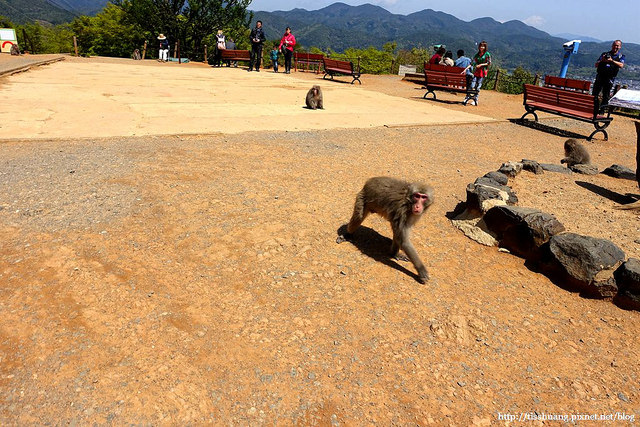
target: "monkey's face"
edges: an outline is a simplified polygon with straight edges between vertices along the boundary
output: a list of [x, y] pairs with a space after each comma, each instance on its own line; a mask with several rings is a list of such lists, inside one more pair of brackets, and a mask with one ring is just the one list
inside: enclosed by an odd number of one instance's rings
[[416, 192], [411, 195], [412, 203], [412, 214], [417, 215], [422, 215], [425, 209], [432, 203], [431, 198], [428, 194]]

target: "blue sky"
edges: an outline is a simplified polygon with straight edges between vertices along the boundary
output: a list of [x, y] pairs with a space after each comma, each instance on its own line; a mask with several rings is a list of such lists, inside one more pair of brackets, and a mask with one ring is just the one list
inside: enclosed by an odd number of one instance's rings
[[[445, 12], [465, 21], [481, 17], [489, 16], [499, 21], [519, 20], [553, 35], [561, 33], [569, 33], [589, 36], [602, 40], [620, 39], [624, 42], [640, 43], [640, 32], [638, 28], [640, 20], [640, 0], [618, 0], [614, 1], [592, 0], [491, 0], [484, 1], [474, 0], [441, 1], [419, 0], [340, 0], [344, 4], [357, 5], [368, 3], [380, 6], [393, 13], [404, 15], [424, 9], [432, 9]], [[328, 6], [338, 0], [253, 0], [248, 9], [264, 11], [289, 10], [296, 8], [315, 10]]]

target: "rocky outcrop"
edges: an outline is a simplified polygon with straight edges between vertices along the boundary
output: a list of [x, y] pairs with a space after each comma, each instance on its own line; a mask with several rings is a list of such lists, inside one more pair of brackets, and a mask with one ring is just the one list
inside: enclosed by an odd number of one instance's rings
[[623, 251], [609, 240], [580, 235], [573, 233], [564, 233], [551, 237], [548, 247], [548, 256], [544, 264], [546, 270], [557, 277], [568, 287], [577, 289], [587, 296], [601, 298], [610, 298], [615, 296], [618, 290], [614, 276], [614, 271], [625, 261], [625, 255]]
[[500, 206], [490, 209], [484, 216], [484, 222], [488, 231], [494, 234], [501, 247], [505, 247], [515, 254], [531, 260], [538, 260], [541, 256], [541, 248], [553, 236], [565, 231], [565, 227], [552, 215], [543, 212], [537, 209], [509, 206]]

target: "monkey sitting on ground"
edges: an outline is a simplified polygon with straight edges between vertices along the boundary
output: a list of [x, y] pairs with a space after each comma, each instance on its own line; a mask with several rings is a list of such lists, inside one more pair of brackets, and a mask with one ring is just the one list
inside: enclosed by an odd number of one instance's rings
[[17, 56], [21, 55], [21, 53], [18, 45], [16, 44], [12, 44], [10, 50], [10, 55]]
[[135, 49], [132, 54], [132, 59], [137, 60], [141, 60], [141, 54], [139, 49]]
[[307, 108], [314, 110], [318, 108], [323, 109], [323, 97], [321, 89], [319, 85], [314, 85], [308, 92], [306, 96], [306, 104]]
[[[353, 214], [347, 226], [346, 233], [338, 237], [337, 243], [341, 243], [351, 238], [353, 233], [370, 213], [376, 213], [388, 220], [391, 224], [393, 235], [391, 250], [391, 256], [397, 259], [410, 260], [418, 271], [420, 283], [425, 283], [429, 278], [427, 270], [418, 255], [410, 240], [410, 232], [413, 225], [417, 222], [432, 203], [434, 191], [431, 186], [417, 183], [411, 183], [388, 177], [375, 177], [368, 180], [356, 198]], [[409, 258], [401, 257], [398, 253], [401, 248]]]
[[585, 147], [574, 139], [568, 139], [564, 144], [565, 158], [561, 159], [561, 163], [566, 163], [568, 167], [573, 166], [577, 164], [590, 164], [590, 156]]

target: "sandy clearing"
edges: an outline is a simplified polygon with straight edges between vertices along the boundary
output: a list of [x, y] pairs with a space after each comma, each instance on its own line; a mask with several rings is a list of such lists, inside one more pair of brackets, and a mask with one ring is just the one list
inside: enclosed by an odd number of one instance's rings
[[310, 83], [308, 74], [304, 78], [264, 70], [259, 73], [248, 73], [242, 68], [212, 68], [199, 64], [160, 64], [156, 66], [140, 65], [130, 62], [126, 64], [82, 61], [75, 59], [57, 63], [8, 77], [1, 90], [5, 100], [0, 107], [0, 129], [3, 138], [45, 138], [129, 136], [175, 134], [239, 133], [248, 130], [303, 130], [341, 128], [363, 128], [385, 126], [488, 122], [493, 119], [465, 112], [452, 111], [428, 102], [419, 102], [368, 90], [363, 86], [323, 81], [316, 75], [314, 80], [323, 86], [326, 111], [311, 111], [304, 108], [303, 100]]

